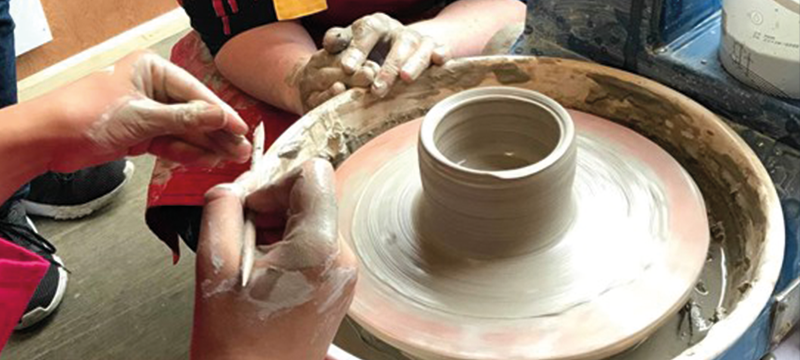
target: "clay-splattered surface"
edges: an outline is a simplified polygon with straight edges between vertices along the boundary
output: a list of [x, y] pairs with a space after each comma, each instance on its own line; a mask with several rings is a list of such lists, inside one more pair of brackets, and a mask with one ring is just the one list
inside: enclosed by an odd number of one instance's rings
[[358, 92], [351, 92], [337, 98], [306, 116], [299, 125], [289, 130], [277, 144], [289, 144], [298, 151], [289, 159], [272, 154], [277, 175], [309, 157], [324, 156], [340, 160], [371, 138], [391, 127], [420, 116], [439, 100], [455, 92], [477, 86], [503, 85], [527, 87], [545, 93], [566, 107], [593, 113], [625, 125], [647, 136], [673, 155], [692, 175], [704, 194], [716, 243], [725, 248], [728, 259], [726, 290], [727, 297], [715, 311], [692, 311], [692, 306], [687, 307], [688, 321], [701, 329], [704, 322], [722, 321], [727, 325], [711, 327], [706, 340], [684, 355], [713, 357], [724, 348], [720, 345], [739, 336], [748, 323], [742, 318], [754, 319], [763, 306], [774, 286], [783, 253], [783, 223], [774, 188], [759, 161], [740, 139], [714, 115], [687, 98], [653, 82], [622, 72], [589, 64], [563, 60], [507, 57], [454, 62], [444, 68], [434, 69], [415, 84], [399, 86], [388, 98], [380, 101]]

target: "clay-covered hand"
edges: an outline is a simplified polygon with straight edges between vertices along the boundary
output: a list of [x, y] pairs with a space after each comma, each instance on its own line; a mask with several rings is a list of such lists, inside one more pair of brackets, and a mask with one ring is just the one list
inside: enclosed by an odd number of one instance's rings
[[136, 155], [148, 152], [169, 160], [212, 166], [223, 160], [246, 161], [251, 150], [250, 145], [243, 136], [248, 130], [246, 123], [233, 110], [190, 74], [166, 60], [150, 52], [137, 52], [124, 58], [108, 69], [92, 74], [61, 90], [49, 95], [63, 114], [53, 126], [58, 127], [55, 152], [49, 170], [67, 172], [129, 155]]
[[373, 52], [381, 47], [389, 49], [375, 80], [372, 85], [372, 91], [379, 96], [386, 96], [398, 77], [407, 82], [411, 82], [417, 79], [421, 73], [433, 64], [442, 65], [449, 59], [450, 53], [447, 47], [438, 43], [432, 38], [424, 35], [383, 13], [376, 13], [361, 18], [346, 28], [330, 28], [324, 37], [323, 42], [324, 49], [332, 54], [341, 54], [341, 65], [346, 73], [352, 73], [364, 64]]
[[321, 49], [312, 55], [308, 60], [303, 62], [291, 76], [290, 83], [298, 87], [304, 113], [311, 110], [333, 97], [342, 93], [348, 89], [357, 87], [369, 88], [379, 70], [379, 65], [372, 61], [366, 61], [353, 72], [344, 72], [340, 64], [341, 54], [331, 54]]
[[[191, 354], [193, 359], [323, 359], [339, 325], [352, 299], [357, 273], [355, 261], [347, 246], [338, 239], [333, 168], [326, 160], [312, 160], [272, 185], [258, 189], [250, 194], [238, 183], [217, 186], [207, 193], [197, 255], [194, 327]], [[241, 239], [243, 235], [243, 208], [255, 213], [259, 247], [254, 268], [247, 287], [241, 287]]]

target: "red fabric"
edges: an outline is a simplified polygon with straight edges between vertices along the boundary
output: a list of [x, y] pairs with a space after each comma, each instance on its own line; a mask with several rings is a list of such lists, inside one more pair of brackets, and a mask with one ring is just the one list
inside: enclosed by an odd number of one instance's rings
[[[214, 185], [235, 180], [240, 174], [249, 168], [249, 164], [241, 164], [227, 163], [217, 168], [194, 168], [159, 160], [155, 164], [148, 193], [148, 212], [146, 216], [147, 224], [156, 235], [170, 246], [177, 257], [178, 241], [176, 233], [170, 226], [170, 220], [159, 217], [157, 213], [149, 210], [161, 206], [203, 206], [205, 192]], [[193, 32], [180, 40], [173, 48], [171, 60], [199, 79], [224, 101], [231, 105], [250, 126], [251, 134], [247, 136], [252, 137], [252, 131], [258, 123], [264, 122], [266, 135], [265, 147], [270, 145], [299, 117], [254, 99], [229, 83], [216, 69], [212, 58], [199, 36]]]
[[0, 238], [0, 353], [15, 327], [18, 323], [38, 285], [50, 266], [49, 262], [32, 252]]
[[238, 4], [236, 0], [228, 0], [228, 3], [231, 8], [233, 13], [237, 13], [239, 11], [238, 6]]
[[217, 16], [218, 17], [222, 17], [226, 15], [226, 13], [224, 7], [222, 3], [222, 0], [212, 0], [213, 7]]
[[[176, 262], [179, 248], [177, 232], [171, 227], [170, 219], [163, 218], [160, 212], [151, 210], [163, 206], [201, 206], [204, 202], [204, 193], [211, 187], [220, 183], [232, 181], [250, 166], [246, 164], [227, 164], [219, 168], [210, 169], [202, 168], [190, 168], [158, 160], [155, 166], [148, 194], [146, 221], [151, 230], [173, 249]], [[192, 32], [177, 43], [172, 50], [171, 61], [185, 69], [199, 79], [222, 99], [231, 105], [243, 118], [249, 124], [252, 131], [258, 123], [264, 122], [266, 132], [266, 147], [270, 146], [299, 116], [281, 110], [251, 97], [229, 83], [217, 70], [209, 52], [198, 35]], [[400, 19], [408, 21], [416, 20], [427, 15], [420, 7], [431, 8], [430, 1], [420, 0], [328, 0], [328, 10], [308, 19], [308, 31], [317, 38], [332, 25], [346, 26], [361, 17], [379, 11], [389, 13]], [[214, 7], [218, 10], [222, 8], [222, 0], [213, 0]], [[413, 17], [403, 17], [405, 13]]]

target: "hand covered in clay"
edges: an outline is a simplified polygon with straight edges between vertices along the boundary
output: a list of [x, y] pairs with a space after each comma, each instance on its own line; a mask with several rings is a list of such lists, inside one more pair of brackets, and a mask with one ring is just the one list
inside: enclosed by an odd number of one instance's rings
[[352, 73], [361, 67], [373, 53], [375, 49], [385, 48], [389, 49], [375, 80], [372, 84], [371, 89], [377, 95], [382, 97], [386, 95], [399, 77], [408, 83], [417, 79], [431, 64], [442, 65], [450, 58], [450, 53], [447, 47], [438, 43], [432, 38], [421, 34], [415, 30], [382, 13], [376, 13], [361, 18], [348, 27], [344, 28], [335, 27], [328, 30], [324, 36], [323, 43], [325, 50], [332, 54], [341, 54], [341, 65], [346, 73]]
[[[352, 299], [357, 273], [355, 261], [347, 246], [339, 242], [332, 166], [326, 161], [317, 159], [308, 162], [273, 185], [259, 189], [246, 196], [244, 187], [238, 183], [217, 186], [208, 192], [197, 255], [195, 308], [192, 359], [323, 359]], [[240, 254], [243, 231], [243, 207], [256, 214], [259, 248], [250, 281], [246, 287], [241, 287]]]
[[58, 137], [53, 142], [58, 143], [49, 170], [67, 172], [130, 155], [137, 155], [148, 152], [169, 160], [212, 166], [225, 159], [242, 162], [248, 159], [251, 147], [243, 136], [248, 130], [246, 123], [227, 105], [187, 72], [155, 54], [142, 51], [127, 56], [108, 69], [93, 74], [61, 90], [49, 95], [66, 117], [60, 115], [60, 121], [50, 125], [58, 128]]
[[323, 50], [319, 50], [296, 72], [294, 83], [299, 89], [304, 112], [311, 110], [333, 97], [342, 93], [348, 89], [357, 87], [369, 88], [380, 68], [378, 64], [372, 61], [365, 61], [356, 71], [345, 72], [340, 65], [342, 54], [331, 54]]

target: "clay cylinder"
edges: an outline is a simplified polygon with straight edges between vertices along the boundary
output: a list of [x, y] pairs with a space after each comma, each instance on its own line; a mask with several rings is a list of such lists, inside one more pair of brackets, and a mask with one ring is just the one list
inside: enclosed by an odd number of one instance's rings
[[540, 249], [553, 243], [570, 226], [575, 207], [572, 191], [576, 152], [574, 123], [565, 109], [552, 99], [533, 91], [507, 87], [488, 87], [460, 92], [440, 102], [429, 111], [421, 126], [418, 152], [423, 193], [419, 203], [419, 218], [424, 241], [471, 258], [491, 258], [515, 256]]

